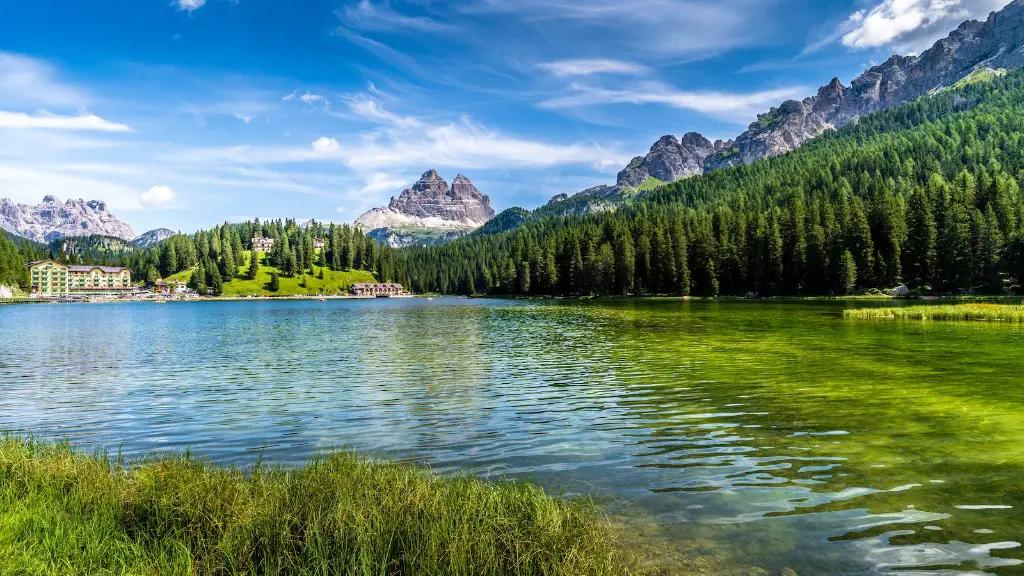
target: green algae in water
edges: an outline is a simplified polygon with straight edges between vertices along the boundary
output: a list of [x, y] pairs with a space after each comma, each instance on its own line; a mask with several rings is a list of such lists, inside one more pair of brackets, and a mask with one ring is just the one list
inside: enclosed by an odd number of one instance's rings
[[[515, 302], [440, 298], [433, 301], [306, 303], [202, 303], [168, 307], [6, 307], [0, 314], [0, 334], [15, 329], [22, 337], [5, 344], [0, 360], [0, 429], [60, 436], [134, 453], [185, 448], [220, 463], [250, 466], [260, 453], [267, 462], [299, 465], [316, 451], [342, 447], [426, 464], [436, 471], [535, 481], [557, 494], [594, 496], [644, 546], [680, 572], [748, 573], [754, 565], [776, 574], [789, 567], [799, 574], [868, 574], [895, 571], [1022, 574], [1024, 523], [1024, 400], [1019, 379], [1024, 366], [1024, 330], [1016, 324], [889, 322], [851, 322], [843, 317], [844, 302]], [[92, 343], [86, 355], [67, 349], [64, 338], [87, 338]], [[31, 368], [39, 357], [51, 359], [49, 372]]]

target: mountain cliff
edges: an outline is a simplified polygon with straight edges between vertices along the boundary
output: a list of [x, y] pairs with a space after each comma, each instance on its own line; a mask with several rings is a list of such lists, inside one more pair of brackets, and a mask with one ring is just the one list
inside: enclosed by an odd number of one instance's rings
[[354, 223], [379, 240], [395, 246], [450, 241], [478, 228], [494, 217], [495, 213], [490, 204], [490, 198], [479, 191], [468, 178], [460, 174], [456, 176], [451, 186], [434, 170], [427, 170], [415, 184], [401, 193], [397, 198], [393, 197], [387, 207], [375, 208], [361, 215]]
[[0, 199], [0, 228], [31, 240], [44, 243], [67, 236], [85, 236], [96, 235], [111, 236], [128, 240], [133, 240], [137, 236], [130, 226], [108, 211], [105, 202], [95, 200], [87, 201], [80, 199], [62, 202], [53, 196], [46, 196], [40, 205], [17, 204], [8, 199]]
[[569, 201], [576, 198], [597, 196], [600, 206], [607, 206], [610, 199], [622, 199], [627, 190], [676, 180], [736, 165], [749, 164], [793, 150], [822, 133], [856, 121], [862, 116], [906, 103], [955, 84], [975, 75], [985, 77], [1004, 69], [1020, 68], [1024, 63], [1024, 0], [1015, 0], [1000, 11], [992, 13], [985, 22], [967, 21], [918, 56], [894, 56], [862, 73], [846, 87], [837, 77], [806, 99], [787, 101], [763, 114], [734, 140], [711, 142], [699, 133], [688, 133], [678, 140], [670, 134], [658, 140], [647, 155], [634, 158], [618, 175], [616, 186], [600, 186], [583, 191], [567, 198], [556, 196], [543, 211], [550, 213], [560, 206], [573, 213], [590, 211], [588, 207]]

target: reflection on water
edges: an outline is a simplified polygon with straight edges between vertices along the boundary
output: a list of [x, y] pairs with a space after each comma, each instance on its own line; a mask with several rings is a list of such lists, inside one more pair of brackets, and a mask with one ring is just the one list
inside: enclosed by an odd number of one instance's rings
[[348, 448], [427, 464], [438, 471], [531, 479], [565, 495], [592, 494], [644, 538], [681, 553], [727, 559], [719, 567], [755, 565], [807, 574], [1024, 574], [1024, 418], [1019, 376], [1024, 365], [1023, 331], [1013, 327], [845, 321], [837, 304], [656, 302], [534, 303], [440, 299], [432, 301], [261, 302], [0, 307], [0, 429], [59, 437], [126, 453], [190, 450], [218, 462], [249, 466], [257, 459], [297, 465], [321, 449]]

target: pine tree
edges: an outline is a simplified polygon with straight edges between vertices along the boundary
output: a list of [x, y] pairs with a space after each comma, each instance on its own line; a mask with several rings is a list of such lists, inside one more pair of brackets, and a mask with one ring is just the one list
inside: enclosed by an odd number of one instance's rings
[[278, 273], [276, 271], [271, 273], [269, 282], [267, 287], [269, 291], [274, 292], [279, 291], [280, 287], [280, 281]]
[[935, 266], [936, 252], [936, 231], [930, 203], [924, 190], [918, 188], [910, 196], [907, 207], [906, 223], [907, 229], [907, 239], [903, 247], [903, 269], [906, 279], [912, 286], [919, 287], [929, 286], [932, 281], [932, 272]]
[[857, 284], [857, 268], [855, 259], [849, 250], [845, 250], [839, 261], [840, 279], [840, 287], [842, 295], [849, 295], [853, 293]]
[[250, 280], [256, 280], [259, 268], [260, 254], [256, 250], [252, 250], [250, 256], [250, 260], [249, 267], [247, 271], [246, 278]]

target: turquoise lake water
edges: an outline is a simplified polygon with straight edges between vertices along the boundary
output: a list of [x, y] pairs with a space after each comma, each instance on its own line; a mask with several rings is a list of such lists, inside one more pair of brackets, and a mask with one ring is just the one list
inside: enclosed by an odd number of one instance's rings
[[593, 496], [634, 537], [662, 554], [701, 558], [720, 573], [747, 574], [750, 566], [808, 574], [1024, 574], [1024, 329], [1007, 325], [877, 322], [842, 319], [842, 302], [527, 302], [441, 298], [361, 301], [223, 302], [0, 306], [0, 431], [68, 439], [81, 447], [133, 454], [185, 450], [223, 464], [249, 466], [258, 461], [297, 466], [324, 449], [354, 449], [376, 456], [421, 463], [442, 472], [532, 480], [563, 496]]

